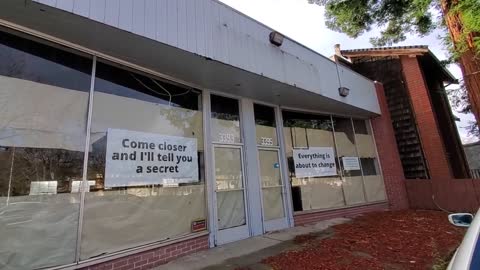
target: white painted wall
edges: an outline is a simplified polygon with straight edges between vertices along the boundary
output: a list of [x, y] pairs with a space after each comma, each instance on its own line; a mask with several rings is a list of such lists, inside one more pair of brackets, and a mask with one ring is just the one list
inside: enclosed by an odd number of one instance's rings
[[[380, 113], [379, 107], [373, 82], [348, 69], [339, 66], [340, 76], [338, 76], [336, 64], [329, 59], [313, 51], [290, 39], [285, 38], [283, 45], [279, 48], [270, 44], [268, 36], [273, 30], [219, 2], [212, 0], [55, 0], [32, 0], [57, 8], [130, 32], [203, 56], [291, 85], [376, 113]], [[337, 90], [340, 84], [351, 89], [350, 94], [347, 98], [340, 97]]]

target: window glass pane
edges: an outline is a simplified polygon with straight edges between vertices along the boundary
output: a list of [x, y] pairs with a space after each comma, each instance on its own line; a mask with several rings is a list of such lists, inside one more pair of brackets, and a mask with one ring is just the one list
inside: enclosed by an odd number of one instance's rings
[[282, 185], [281, 174], [278, 156], [278, 150], [264, 150], [260, 149], [258, 153], [259, 153], [260, 170], [262, 187], [267, 187], [278, 186]]
[[340, 158], [340, 162], [344, 178], [344, 192], [347, 205], [352, 205], [365, 202], [364, 186], [359, 161], [355, 144], [355, 136], [351, 119], [347, 118], [339, 118], [335, 117], [334, 120], [335, 137], [337, 146], [337, 151]]
[[284, 217], [283, 196], [282, 191], [282, 187], [271, 187], [267, 188], [263, 188], [262, 191], [263, 200], [264, 214], [264, 220], [266, 221], [278, 219]]
[[[203, 130], [201, 92], [195, 89], [140, 74], [130, 70], [99, 62], [97, 66], [91, 134], [91, 150], [88, 163], [88, 180], [95, 182], [86, 195], [85, 204], [81, 256], [82, 260], [145, 244], [172, 238], [191, 233], [192, 222], [205, 219]], [[185, 180], [179, 176], [187, 172], [198, 177]], [[192, 158], [182, 163], [177, 163], [177, 157]], [[123, 155], [127, 150], [129, 154]]]
[[353, 121], [355, 130], [355, 134], [362, 134], [366, 135], [370, 133], [368, 133], [367, 125], [365, 120], [360, 120], [354, 119]]
[[0, 233], [2, 239], [0, 243], [0, 269], [35, 269], [73, 263], [75, 259], [80, 197], [75, 184], [82, 180], [83, 159], [85, 146], [85, 134], [92, 63], [91, 60], [0, 31]]
[[241, 143], [240, 119], [239, 108], [239, 104], [238, 100], [214, 95], [211, 95], [211, 117], [212, 139], [214, 142], [227, 143]]
[[[286, 144], [286, 152], [292, 189], [292, 196], [294, 211], [300, 211], [318, 209], [325, 209], [345, 206], [342, 188], [342, 181], [339, 176], [340, 174], [339, 167], [336, 161], [336, 156], [335, 145], [333, 135], [333, 125], [330, 116], [316, 115], [283, 111], [284, 129], [284, 133]], [[296, 177], [295, 164], [293, 154], [293, 149], [308, 149], [312, 147], [325, 147], [333, 152], [337, 170], [336, 175], [321, 176], [313, 177]]]
[[221, 230], [241, 226], [246, 224], [246, 220], [244, 206], [244, 190], [233, 190], [229, 191], [217, 192], [217, 203], [218, 225], [218, 229]]
[[216, 186], [216, 190], [231, 190], [242, 189], [244, 188], [243, 181], [242, 165], [241, 162], [240, 149], [236, 148], [223, 148], [219, 147], [215, 149], [215, 164]]
[[264, 220], [270, 220], [284, 217], [284, 213], [281, 174], [279, 162], [278, 150], [266, 150], [258, 149], [259, 157], [262, 191], [264, 215]]
[[361, 120], [354, 120], [357, 145], [364, 177], [365, 188], [367, 199], [369, 202], [386, 200], [385, 188], [383, 179], [381, 175], [375, 148], [375, 145], [370, 126], [367, 121]]
[[266, 146], [277, 146], [278, 144], [277, 136], [275, 112], [274, 108], [267, 106], [262, 105], [254, 104], [254, 109], [256, 129], [256, 137], [257, 145]]
[[232, 148], [216, 147], [214, 153], [215, 165], [216, 192], [218, 224], [220, 230], [240, 226], [246, 224], [245, 206], [244, 199], [242, 161], [241, 150], [238, 148]]
[[92, 64], [90, 59], [81, 57], [66, 51], [58, 50], [43, 44], [19, 37], [5, 32], [1, 32], [0, 39], [0, 74], [5, 76], [68, 89], [84, 91], [90, 89], [90, 79]]

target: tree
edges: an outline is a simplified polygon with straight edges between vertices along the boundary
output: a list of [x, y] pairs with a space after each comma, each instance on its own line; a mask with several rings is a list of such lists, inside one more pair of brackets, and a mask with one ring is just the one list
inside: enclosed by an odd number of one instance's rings
[[[448, 30], [447, 40], [446, 44], [452, 55], [451, 59], [459, 64], [462, 71], [470, 105], [470, 110], [475, 116], [478, 124], [480, 121], [480, 0], [475, 0], [307, 0], [311, 3], [325, 6], [326, 26], [332, 30], [345, 33], [352, 38], [356, 38], [375, 27], [381, 28], [379, 36], [369, 39], [374, 46], [391, 45], [405, 40], [408, 34], [424, 36], [439, 28]], [[479, 128], [476, 123], [470, 129], [474, 130]]]
[[[472, 108], [471, 104], [469, 100], [468, 94], [465, 88], [465, 84], [461, 80], [460, 87], [447, 90], [448, 97], [452, 106], [457, 112], [466, 114], [467, 113], [472, 113]], [[466, 127], [464, 127], [467, 131], [469, 135], [476, 136], [474, 137], [480, 138], [480, 129], [478, 125], [474, 122], [470, 122]]]

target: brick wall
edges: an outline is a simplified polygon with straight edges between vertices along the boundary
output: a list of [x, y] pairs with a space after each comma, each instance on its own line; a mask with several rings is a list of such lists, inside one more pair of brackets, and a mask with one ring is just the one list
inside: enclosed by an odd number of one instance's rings
[[424, 209], [439, 210], [443, 209], [454, 212], [469, 212], [476, 213], [480, 205], [480, 184], [478, 180], [472, 179], [457, 179], [447, 178], [435, 178], [428, 180], [407, 180], [406, 184], [411, 208], [414, 209]]
[[[469, 179], [454, 179], [446, 154], [445, 146], [442, 141], [441, 135], [432, 105], [431, 98], [417, 57], [401, 56], [400, 58], [406, 86], [411, 98], [412, 107], [415, 113], [416, 120], [419, 133], [430, 174], [430, 179], [409, 179], [404, 182], [406, 187], [409, 203], [409, 207], [413, 209], [427, 209], [436, 210], [445, 209], [451, 211], [466, 211], [475, 212], [478, 208], [480, 204], [480, 185], [475, 180]], [[385, 179], [387, 184], [392, 182], [389, 180]], [[387, 193], [396, 193], [394, 192], [389, 192], [387, 187]], [[385, 161], [381, 164], [385, 167]]]
[[179, 257], [183, 256], [203, 250], [208, 249], [208, 236], [204, 236], [192, 239], [191, 239], [165, 246], [116, 259], [91, 266], [80, 268], [83, 270], [142, 270], [151, 269], [155, 267], [166, 263]]
[[378, 99], [381, 111], [381, 116], [372, 119], [372, 127], [375, 138], [385, 184], [386, 191], [391, 210], [397, 210], [406, 209], [409, 207], [408, 198], [405, 185], [405, 179], [398, 149], [387, 103], [384, 91], [382, 84], [376, 82], [375, 85]]
[[354, 217], [360, 215], [364, 213], [376, 211], [385, 211], [389, 209], [388, 203], [380, 203], [378, 204], [374, 204], [354, 207], [339, 209], [330, 210], [315, 212], [306, 213], [302, 213], [294, 215], [294, 226], [301, 226], [318, 222], [324, 220], [335, 218], [344, 217], [349, 218]]
[[433, 110], [428, 89], [423, 76], [417, 57], [401, 56], [401, 62], [406, 85], [411, 98], [412, 106], [414, 111], [419, 132], [429, 171], [431, 178], [444, 177], [452, 177], [452, 175], [449, 164], [446, 157], [446, 152], [441, 137]]

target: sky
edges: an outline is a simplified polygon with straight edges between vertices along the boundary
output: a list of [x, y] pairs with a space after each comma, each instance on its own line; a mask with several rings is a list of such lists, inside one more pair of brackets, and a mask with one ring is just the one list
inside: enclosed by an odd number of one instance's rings
[[[222, 2], [245, 14], [308, 47], [328, 57], [334, 54], [334, 44], [341, 44], [341, 49], [347, 49], [368, 48], [373, 46], [369, 43], [369, 38], [379, 32], [374, 29], [371, 33], [367, 33], [356, 39], [350, 38], [344, 34], [332, 31], [325, 26], [324, 19], [324, 8], [317, 5], [308, 4], [308, 0], [219, 0]], [[446, 53], [441, 42], [438, 38], [442, 31], [438, 30], [426, 37], [408, 36], [407, 40], [394, 45], [428, 45], [430, 50], [441, 60], [447, 58]], [[461, 138], [464, 143], [475, 142], [476, 138], [468, 136], [466, 131], [463, 127], [467, 125], [469, 121], [474, 121], [473, 115], [469, 115], [458, 113], [454, 111], [454, 113], [461, 121], [457, 122], [457, 127]], [[449, 67], [450, 72], [457, 78], [461, 78], [461, 72], [459, 67], [455, 65]]]

